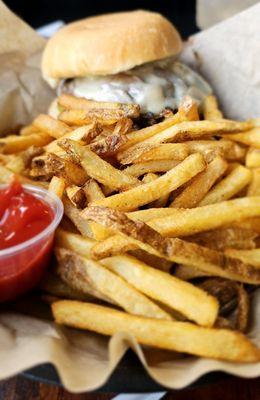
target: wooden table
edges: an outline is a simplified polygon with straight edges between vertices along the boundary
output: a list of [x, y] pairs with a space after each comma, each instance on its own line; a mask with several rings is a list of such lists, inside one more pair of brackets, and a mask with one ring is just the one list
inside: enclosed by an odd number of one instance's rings
[[[0, 383], [0, 400], [110, 400], [115, 394], [111, 393], [107, 394], [98, 393], [74, 395], [69, 393], [63, 389], [31, 381], [21, 377], [16, 377]], [[164, 398], [164, 400], [260, 400], [260, 379], [245, 380], [234, 378], [229, 378], [221, 384], [215, 384], [195, 389], [187, 390], [173, 393], [169, 392]]]

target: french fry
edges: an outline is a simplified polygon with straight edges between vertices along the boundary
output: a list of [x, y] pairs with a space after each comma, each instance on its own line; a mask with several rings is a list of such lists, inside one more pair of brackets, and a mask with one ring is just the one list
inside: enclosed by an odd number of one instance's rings
[[[129, 249], [128, 254], [132, 255], [132, 256], [146, 264], [152, 267], [168, 273], [170, 273], [172, 268], [173, 264], [172, 262], [165, 259], [157, 256], [153, 254], [147, 252], [139, 248], [140, 249], [130, 250]], [[120, 236], [118, 235], [114, 235], [118, 237]]]
[[71, 203], [69, 199], [63, 196], [64, 213], [73, 223], [76, 227], [83, 237], [92, 237], [92, 232], [89, 223], [85, 220], [82, 219], [80, 213], [81, 213], [79, 209]]
[[[165, 143], [170, 142], [181, 142], [189, 140], [193, 140], [222, 134], [227, 132], [232, 133], [232, 135], [227, 135], [227, 137], [233, 138], [233, 132], [244, 131], [252, 128], [254, 124], [250, 121], [242, 122], [231, 121], [227, 120], [215, 121], [208, 121], [204, 120], [202, 121], [188, 121], [182, 122], [176, 125], [171, 126], [165, 130], [161, 131], [142, 141], [142, 145], [155, 144]], [[139, 147], [139, 142], [126, 149], [120, 153], [121, 160], [123, 158], [131, 152], [135, 152]]]
[[119, 134], [124, 135], [128, 133], [131, 130], [133, 125], [133, 121], [129, 118], [123, 117], [117, 122], [113, 131], [114, 134]]
[[243, 160], [246, 154], [246, 149], [238, 144], [230, 140], [224, 139], [219, 140], [193, 140], [185, 142], [185, 144], [188, 148], [190, 153], [198, 152], [206, 156], [212, 151], [217, 152], [221, 155], [227, 160], [232, 161], [239, 161]]
[[105, 197], [102, 191], [102, 190], [98, 184], [94, 179], [90, 179], [84, 184], [83, 189], [87, 199], [87, 202], [90, 203], [104, 198]]
[[134, 188], [127, 191], [98, 201], [93, 203], [95, 205], [102, 205], [107, 207], [116, 208], [123, 211], [135, 210], [138, 207], [149, 203], [176, 189], [183, 184], [188, 181], [194, 176], [200, 172], [205, 168], [205, 163], [203, 157], [199, 154], [195, 154], [188, 157], [174, 168], [154, 181]]
[[219, 109], [216, 97], [213, 95], [209, 95], [204, 99], [203, 106], [203, 111], [204, 119], [209, 120], [218, 120], [223, 118], [223, 114], [222, 113]]
[[260, 269], [260, 249], [243, 250], [233, 249], [226, 249], [225, 252], [225, 254], [231, 257], [236, 258], [240, 260], [245, 263], [251, 264]]
[[[165, 206], [166, 206], [167, 203], [169, 198], [169, 194], [167, 193], [161, 197], [157, 200], [153, 201], [155, 202], [150, 203], [150, 207], [161, 208]], [[148, 183], [153, 181], [158, 178], [158, 175], [157, 175], [153, 173], [149, 173], [145, 175], [142, 181], [144, 183]]]
[[102, 110], [91, 110], [87, 111], [80, 109], [72, 109], [70, 110], [66, 110], [60, 113], [58, 119], [59, 117], [59, 120], [65, 123], [70, 126], [80, 126], [88, 124], [95, 120], [99, 123], [106, 126], [107, 125], [113, 125], [118, 121], [120, 117], [116, 118], [115, 116], [110, 116], [111, 113], [106, 111], [104, 114]]
[[206, 272], [195, 268], [189, 265], [181, 264], [179, 264], [174, 268], [173, 275], [178, 278], [182, 280], [187, 281], [197, 278], [199, 278], [207, 276], [211, 276], [211, 274], [207, 273]]
[[127, 143], [123, 147], [124, 150], [126, 150], [130, 147], [145, 140], [150, 138], [156, 134], [172, 126], [180, 123], [185, 121], [197, 119], [196, 104], [190, 99], [185, 99], [181, 105], [177, 113], [170, 117], [159, 123], [142, 129], [137, 131], [132, 132], [126, 135], [127, 139]]
[[[255, 232], [259, 235], [260, 235], [260, 217], [258, 216], [255, 217], [251, 217], [244, 219], [240, 220], [242, 219], [237, 220], [232, 223], [232, 227], [237, 228], [241, 228], [251, 230]], [[259, 197], [258, 198], [259, 200]]]
[[252, 178], [252, 172], [248, 169], [241, 165], [240, 165], [234, 169], [223, 179], [213, 187], [199, 203], [200, 206], [202, 206], [219, 202], [230, 199], [231, 198], [251, 182]]
[[68, 94], [62, 94], [58, 99], [58, 104], [62, 107], [66, 109], [72, 109], [88, 111], [95, 110], [101, 111], [104, 110], [109, 110], [111, 113], [111, 115], [115, 115], [118, 119], [129, 117], [130, 118], [135, 118], [139, 117], [140, 111], [140, 106], [136, 104], [125, 104], [113, 102], [97, 102], [92, 100], [88, 100], [84, 98], [80, 98], [72, 96]]
[[87, 301], [93, 301], [94, 297], [88, 294], [84, 293], [72, 288], [64, 282], [61, 279], [58, 275], [52, 272], [50, 272], [46, 275], [45, 275], [43, 280], [41, 281], [40, 288], [42, 290], [53, 296], [60, 298], [76, 300]]
[[55, 320], [59, 324], [64, 324], [76, 328], [85, 329], [105, 335], [113, 335], [119, 332], [127, 332], [135, 338], [140, 343], [146, 345], [164, 349], [172, 350], [209, 358], [213, 358], [239, 362], [255, 362], [259, 360], [259, 351], [244, 335], [230, 330], [199, 327], [193, 324], [185, 322], [169, 321], [160, 321], [160, 323], [155, 319], [138, 317], [106, 307], [96, 305], [88, 303], [82, 303], [74, 301], [64, 300], [52, 303], [52, 310]]
[[[58, 257], [59, 265], [58, 271], [75, 285], [78, 279], [81, 278], [82, 284], [89, 283], [100, 293], [107, 298], [112, 300], [112, 302], [118, 305], [131, 314], [167, 320], [172, 320], [171, 316], [126, 281], [100, 264], [92, 260], [79, 256], [72, 252], [65, 249], [56, 248], [55, 254]], [[77, 277], [75, 280], [75, 274]]]
[[[140, 212], [127, 214], [130, 218], [143, 220], [143, 215], [148, 221], [149, 225], [159, 232], [164, 236], [174, 237], [191, 235], [197, 233], [219, 228], [225, 226], [234, 224], [240, 222], [245, 229], [252, 229], [252, 225], [246, 227], [245, 220], [252, 217], [258, 217], [260, 212], [260, 197], [251, 197], [249, 198], [241, 198], [222, 202], [201, 207], [198, 207], [190, 209], [168, 209], [174, 211], [170, 214], [167, 208], [168, 216], [162, 216], [158, 218], [149, 219], [149, 213]], [[160, 212], [158, 208], [158, 215]]]
[[0, 183], [6, 184], [10, 184], [16, 177], [22, 184], [29, 184], [46, 188], [48, 188], [48, 183], [44, 182], [42, 182], [34, 181], [26, 177], [15, 173], [4, 166], [0, 164]]
[[25, 171], [25, 165], [23, 160], [21, 156], [9, 156], [11, 157], [7, 163], [4, 165], [13, 172], [17, 174], [23, 174]]
[[193, 178], [191, 182], [174, 200], [169, 207], [184, 208], [191, 208], [196, 207], [209, 191], [214, 184], [224, 173], [227, 168], [227, 163], [221, 156], [217, 156], [207, 165], [206, 169]]
[[260, 167], [260, 149], [256, 149], [252, 147], [252, 148], [249, 149], [246, 155], [246, 162], [245, 160], [246, 167], [251, 168], [256, 168]]
[[[64, 135], [62, 139], [70, 139], [72, 140], [81, 142], [85, 144], [88, 144], [96, 137], [101, 133], [101, 130], [100, 125], [95, 122], [94, 123], [79, 127]], [[50, 143], [46, 146], [45, 147], [45, 151], [51, 153], [59, 155], [63, 155], [67, 153], [59, 147], [59, 139], [56, 139]]]
[[62, 198], [65, 188], [65, 180], [61, 177], [59, 177], [53, 176], [49, 184], [48, 190], [53, 193], [55, 194], [60, 198]]
[[[124, 213], [104, 207], [90, 207], [83, 211], [81, 215], [88, 220], [91, 220], [100, 224], [127, 238], [139, 247], [144, 250], [173, 262], [190, 265], [214, 275], [244, 282], [255, 284], [260, 283], [260, 270], [257, 270], [254, 266], [242, 263], [240, 260], [226, 256], [219, 252], [176, 238], [172, 239], [163, 237], [157, 232], [146, 224], [139, 221], [136, 222], [129, 219]], [[95, 255], [97, 255], [96, 246], [95, 247]]]
[[142, 163], [134, 164], [130, 166], [129, 166], [123, 171], [126, 173], [131, 176], [138, 177], [145, 174], [150, 173], [162, 172], [166, 172], [173, 168], [180, 163], [178, 162], [180, 161], [172, 160], [157, 160], [155, 161], [150, 161]]
[[50, 136], [43, 133], [38, 133], [36, 134], [32, 134], [27, 136], [23, 136], [11, 135], [0, 139], [0, 151], [4, 154], [11, 154], [20, 152], [30, 147], [31, 146], [37, 146], [39, 147], [47, 145], [52, 139]]
[[229, 228], [216, 229], [209, 231], [203, 232], [187, 237], [188, 240], [199, 244], [203, 246], [218, 250], [225, 250], [226, 248], [243, 249], [253, 249], [257, 246], [255, 242], [258, 234], [252, 230], [235, 227], [227, 227]]
[[51, 153], [47, 153], [46, 155], [37, 157], [33, 159], [32, 163], [32, 167], [31, 176], [35, 176], [48, 175], [52, 176], [54, 175], [62, 177], [65, 179], [67, 186], [72, 184], [81, 186], [88, 180], [88, 176], [84, 169], [80, 166], [68, 160]]
[[115, 190], [120, 189], [128, 188], [132, 186], [137, 185], [140, 183], [137, 179], [115, 168], [86, 147], [80, 145], [76, 142], [71, 140], [65, 139], [61, 144], [64, 149], [70, 154], [75, 157], [76, 161], [80, 162], [80, 163], [88, 175], [99, 182]]
[[97, 154], [101, 156], [105, 156], [106, 157], [115, 155], [125, 142], [126, 142], [125, 135], [120, 134], [116, 134], [112, 133], [114, 134], [109, 135], [106, 137], [94, 142], [90, 144], [90, 149]]
[[76, 252], [80, 255], [84, 257], [90, 258], [91, 256], [91, 250], [93, 246], [94, 246], [96, 242], [92, 239], [88, 237], [83, 237], [82, 235], [76, 234], [66, 231], [62, 228], [58, 228], [56, 231], [55, 236], [55, 245], [56, 247], [65, 248], [72, 251]]
[[32, 134], [39, 133], [39, 129], [32, 125], [27, 125], [29, 126], [25, 126], [20, 130], [19, 135], [24, 136], [30, 135]]
[[139, 149], [135, 148], [135, 152], [128, 151], [130, 152], [124, 152], [124, 157], [120, 156], [118, 158], [121, 164], [140, 163], [149, 161], [164, 160], [181, 160], [185, 159], [188, 155], [188, 149], [186, 145], [181, 143], [173, 144], [169, 143], [165, 144], [153, 145], [143, 145], [140, 142]]
[[85, 193], [84, 192], [83, 188], [75, 185], [71, 185], [66, 188], [66, 194], [68, 198], [72, 203], [74, 205], [78, 208], [81, 209], [85, 207], [87, 202]]
[[224, 137], [238, 142], [250, 146], [260, 149], [260, 127], [257, 127], [250, 130], [247, 130], [247, 132], [232, 134], [233, 135], [227, 134], [223, 135]]
[[43, 114], [39, 114], [33, 122], [33, 125], [41, 131], [44, 132], [50, 136], [56, 138], [56, 139], [60, 138], [72, 130], [72, 129], [62, 122], [55, 119], [48, 115]]
[[215, 298], [207, 294], [193, 285], [182, 281], [164, 272], [154, 269], [134, 258], [128, 255], [122, 255], [104, 259], [100, 263], [119, 276], [120, 276], [130, 284], [149, 297], [162, 303], [179, 312], [189, 319], [203, 326], [213, 326], [218, 313], [218, 305]]
[[258, 168], [253, 168], [252, 171], [252, 179], [248, 187], [247, 194], [247, 196], [260, 196], [260, 167]]

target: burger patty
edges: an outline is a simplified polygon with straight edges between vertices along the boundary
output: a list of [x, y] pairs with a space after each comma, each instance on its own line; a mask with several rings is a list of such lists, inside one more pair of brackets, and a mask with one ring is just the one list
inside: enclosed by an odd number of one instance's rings
[[142, 114], [147, 112], [158, 114], [165, 108], [177, 109], [184, 96], [189, 95], [200, 104], [204, 97], [211, 93], [211, 89], [207, 82], [198, 74], [187, 66], [179, 62], [168, 59], [169, 60], [151, 63], [137, 67], [128, 71], [114, 75], [102, 76], [90, 76], [82, 78], [67, 79], [60, 82], [58, 89], [58, 94], [66, 92], [79, 97], [83, 97], [97, 101], [103, 101], [127, 103], [136, 103], [140, 105]]

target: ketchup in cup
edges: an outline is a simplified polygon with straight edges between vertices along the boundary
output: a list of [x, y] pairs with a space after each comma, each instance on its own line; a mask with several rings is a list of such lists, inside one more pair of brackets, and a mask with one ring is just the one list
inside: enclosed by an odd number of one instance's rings
[[39, 187], [28, 185], [23, 186], [17, 181], [8, 186], [4, 185], [0, 186], [0, 302], [14, 299], [21, 294], [32, 288], [38, 283], [50, 261], [54, 235], [55, 230], [62, 217], [63, 211], [63, 206], [61, 201], [58, 197]]

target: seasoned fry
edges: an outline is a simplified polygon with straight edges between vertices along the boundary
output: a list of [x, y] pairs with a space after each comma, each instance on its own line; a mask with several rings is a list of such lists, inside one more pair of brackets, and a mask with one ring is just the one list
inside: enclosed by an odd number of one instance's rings
[[[167, 193], [157, 200], [153, 201], [155, 202], [150, 203], [150, 207], [160, 208], [164, 207], [167, 203], [169, 198], [169, 194]], [[145, 175], [142, 181], [144, 183], [148, 183], [153, 181], [158, 178], [158, 175], [157, 175], [153, 173], [149, 173]]]
[[252, 179], [248, 187], [247, 194], [247, 196], [260, 196], [260, 167], [258, 168], [253, 168], [252, 171]]
[[126, 139], [124, 135], [120, 134], [116, 134], [112, 133], [114, 134], [109, 135], [106, 137], [94, 142], [90, 145], [90, 149], [97, 154], [103, 156], [114, 156], [126, 141]]
[[245, 164], [246, 162], [246, 167], [251, 168], [256, 168], [260, 167], [260, 149], [256, 149], [252, 147], [252, 148], [249, 149], [246, 155], [246, 159]]
[[[96, 137], [101, 133], [102, 129], [99, 124], [98, 125], [95, 121], [94, 123], [77, 128], [68, 133], [63, 136], [63, 139], [67, 138], [72, 140], [81, 142], [85, 144], [88, 144]], [[56, 139], [50, 143], [46, 146], [45, 147], [45, 151], [48, 152], [59, 155], [63, 155], [67, 153], [59, 146], [60, 139]]]
[[173, 115], [173, 117], [168, 118], [161, 122], [152, 126], [147, 127], [137, 131], [132, 132], [126, 135], [127, 139], [127, 143], [123, 147], [125, 151], [130, 147], [145, 140], [150, 138], [160, 132], [172, 126], [180, 123], [186, 121], [190, 121], [198, 119], [197, 111], [195, 103], [190, 99], [185, 99], [183, 103], [180, 107], [177, 113]]
[[[245, 122], [240, 122], [224, 120], [218, 121], [188, 121], [177, 124], [170, 127], [142, 141], [142, 145], [153, 144], [157, 144], [171, 142], [182, 142], [188, 140], [192, 140], [199, 139], [205, 137], [209, 137], [215, 135], [219, 135], [223, 133], [228, 132], [232, 133], [232, 135], [227, 135], [227, 137], [233, 138], [233, 132], [244, 131], [252, 128], [253, 124], [251, 121]], [[129, 147], [124, 151], [122, 151], [120, 157], [123, 158], [131, 152], [135, 152], [139, 147], [138, 143]]]
[[202, 153], [205, 157], [211, 152], [217, 152], [221, 155], [227, 160], [234, 161], [239, 161], [243, 160], [246, 154], [246, 149], [238, 144], [230, 140], [224, 139], [219, 140], [193, 140], [185, 142], [185, 144], [188, 148], [190, 153], [197, 152]]
[[260, 149], [260, 127], [256, 127], [256, 128], [249, 130], [247, 132], [232, 134], [233, 135], [227, 134], [225, 134], [224, 137], [247, 145], [250, 146]]
[[227, 163], [221, 156], [217, 156], [207, 165], [206, 169], [194, 177], [191, 182], [174, 200], [169, 207], [184, 208], [192, 208], [197, 206], [205, 196], [214, 184], [224, 173], [227, 168]]
[[123, 171], [126, 173], [132, 176], [138, 177], [145, 174], [149, 173], [162, 172], [166, 172], [173, 168], [180, 163], [178, 162], [180, 161], [172, 160], [159, 160], [155, 161], [150, 161], [142, 163], [134, 164], [128, 167]]
[[[218, 250], [225, 250], [226, 248], [241, 249], [255, 249], [256, 245], [255, 241], [258, 235], [254, 230], [247, 229], [235, 227], [230, 227], [228, 228], [216, 229], [209, 231], [200, 233], [187, 237], [187, 240], [200, 244], [200, 245]], [[244, 220], [241, 224], [243, 225]]]
[[196, 323], [203, 326], [212, 326], [216, 319], [218, 312], [218, 304], [215, 298], [207, 294], [193, 285], [182, 281], [164, 272], [154, 269], [143, 263], [133, 257], [126, 255], [122, 255], [104, 259], [100, 262], [112, 271], [120, 276], [136, 288], [149, 297], [162, 303], [172, 308]]
[[76, 142], [71, 140], [65, 139], [67, 140], [62, 141], [61, 146], [70, 154], [75, 157], [76, 161], [80, 162], [82, 166], [88, 175], [99, 182], [113, 189], [122, 189], [131, 187], [140, 183], [137, 179], [115, 168], [110, 164], [101, 158], [89, 149], [80, 145]]
[[[149, 225], [150, 225], [164, 236], [185, 236], [218, 228], [226, 225], [230, 225], [242, 220], [242, 226], [244, 226], [244, 220], [251, 217], [259, 216], [260, 210], [260, 197], [253, 197], [249, 198], [243, 198], [231, 200], [192, 209], [176, 209], [172, 208], [172, 214], [167, 209], [168, 216], [163, 216], [149, 220]], [[128, 216], [142, 220], [142, 215], [146, 215], [142, 212], [137, 213], [132, 213]], [[244, 227], [252, 230], [252, 226], [248, 227]], [[149, 216], [149, 212], [145, 214]]]
[[174, 168], [154, 181], [115, 195], [93, 203], [96, 205], [102, 205], [107, 207], [116, 208], [123, 211], [133, 210], [142, 205], [148, 204], [149, 203], [176, 189], [183, 184], [188, 181], [194, 176], [205, 168], [205, 163], [203, 157], [199, 154], [195, 154], [188, 157]]
[[31, 176], [36, 176], [47, 175], [51, 176], [55, 175], [58, 176], [63, 177], [68, 185], [72, 184], [81, 186], [85, 183], [88, 177], [84, 169], [80, 166], [70, 161], [60, 157], [54, 154], [48, 153], [47, 155], [41, 156], [34, 158], [32, 162], [32, 166], [33, 170], [31, 172]]
[[104, 198], [105, 197], [102, 191], [102, 190], [98, 184], [94, 179], [89, 179], [85, 184], [83, 187], [84, 192], [88, 203], [92, 203], [93, 202]]
[[43, 277], [45, 278], [41, 281], [40, 285], [40, 289], [47, 293], [59, 298], [75, 300], [86, 301], [93, 301], [93, 296], [81, 292], [77, 290], [72, 288], [64, 282], [61, 279], [58, 275], [52, 272], [47, 272], [49, 273]]
[[124, 135], [129, 132], [132, 128], [133, 124], [133, 121], [129, 118], [123, 117], [117, 122], [113, 131], [114, 134], [119, 134]]
[[203, 109], [204, 119], [209, 120], [218, 120], [223, 118], [223, 115], [221, 111], [219, 110], [217, 100], [215, 96], [213, 95], [208, 95], [204, 100], [203, 105]]
[[22, 136], [12, 135], [2, 138], [0, 138], [0, 151], [4, 154], [8, 154], [17, 153], [22, 151], [28, 148], [33, 145], [34, 146], [38, 146], [38, 147], [47, 145], [51, 140], [52, 140], [50, 136], [43, 133], [36, 133], [38, 134], [33, 134], [26, 136]]
[[[134, 243], [140, 248], [144, 250], [173, 262], [190, 265], [215, 275], [243, 282], [260, 283], [260, 270], [257, 270], [254, 266], [244, 263], [237, 259], [226, 256], [219, 252], [176, 238], [175, 239], [165, 238], [146, 224], [139, 221], [137, 222], [130, 220], [124, 213], [104, 207], [90, 207], [82, 212], [82, 216], [87, 219], [91, 220], [111, 229], [127, 238]], [[97, 250], [94, 254], [97, 255]]]
[[203, 328], [187, 322], [167, 321], [160, 321], [160, 323], [155, 319], [138, 317], [106, 307], [96, 305], [88, 303], [82, 303], [75, 301], [64, 300], [52, 303], [52, 309], [55, 320], [58, 324], [63, 324], [77, 328], [90, 330], [105, 335], [113, 335], [118, 332], [127, 332], [135, 337], [138, 342], [146, 345], [153, 346], [158, 348], [172, 350], [212, 358], [234, 361], [253, 362], [259, 360], [259, 351], [244, 335], [228, 330]]
[[92, 232], [89, 223], [81, 218], [80, 210], [70, 202], [70, 200], [65, 197], [63, 197], [64, 211], [65, 215], [71, 220], [81, 234], [85, 237], [92, 237]]
[[233, 249], [226, 249], [225, 252], [225, 254], [231, 257], [237, 258], [246, 263], [253, 265], [258, 268], [260, 268], [260, 249], [243, 250]]
[[24, 136], [30, 135], [32, 134], [39, 133], [39, 129], [32, 125], [27, 125], [29, 126], [25, 126], [20, 130], [19, 135]]
[[108, 110], [116, 115], [118, 119], [129, 117], [130, 118], [135, 118], [139, 117], [140, 109], [139, 105], [135, 104], [127, 104], [107, 102], [97, 102], [92, 100], [88, 100], [84, 98], [80, 98], [67, 94], [61, 94], [58, 99], [58, 104], [62, 107], [66, 109], [72, 109], [89, 111], [92, 110]]
[[235, 168], [230, 172], [228, 176], [223, 179], [210, 190], [204, 198], [200, 201], [199, 205], [202, 206], [219, 202], [230, 199], [252, 181], [252, 174], [250, 170], [246, 168], [241, 165]]
[[142, 142], [136, 150], [135, 148], [135, 152], [129, 151], [130, 152], [125, 152], [120, 156], [118, 158], [121, 164], [139, 163], [143, 163], [148, 161], [165, 160], [181, 160], [185, 159], [188, 155], [188, 149], [186, 145], [178, 143], [179, 144], [170, 144], [172, 143], [153, 145], [142, 145]]
[[179, 264], [174, 269], [174, 273], [173, 271], [174, 276], [182, 280], [187, 281], [191, 280], [195, 278], [199, 278], [207, 276], [211, 276], [211, 274], [207, 273], [206, 272], [193, 267], [189, 265]]
[[49, 184], [48, 190], [53, 193], [57, 195], [60, 198], [62, 198], [65, 188], [65, 180], [61, 177], [53, 176]]
[[105, 297], [112, 300], [112, 302], [118, 305], [131, 314], [167, 320], [173, 319], [170, 315], [133, 287], [133, 286], [116, 274], [105, 268], [100, 264], [87, 258], [78, 256], [73, 252], [63, 249], [56, 249], [55, 253], [59, 261], [59, 266], [58, 270], [66, 280], [77, 286], [76, 282], [81, 278], [83, 285], [86, 282]]
[[48, 115], [42, 114], [40, 114], [33, 122], [33, 126], [44, 132], [50, 136], [56, 138], [56, 139], [60, 138], [71, 131], [71, 130], [72, 129], [62, 122], [55, 119]]
[[95, 120], [99, 123], [103, 125], [114, 125], [118, 121], [119, 117], [117, 118], [110, 113], [106, 109], [105, 113], [101, 110], [95, 109], [87, 111], [80, 109], [73, 109], [69, 110], [66, 110], [60, 113], [58, 118], [65, 123], [70, 126], [80, 126], [88, 124]]
[[91, 250], [93, 246], [94, 246], [96, 242], [92, 239], [88, 237], [84, 237], [81, 235], [69, 232], [61, 228], [56, 229], [55, 238], [55, 245], [56, 247], [65, 248], [72, 251], [76, 252], [80, 255], [84, 257], [90, 258], [91, 256]]
[[87, 202], [86, 196], [84, 192], [83, 188], [75, 185], [71, 185], [66, 188], [66, 194], [68, 198], [72, 203], [72, 204], [81, 209], [85, 207]]

